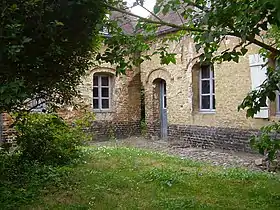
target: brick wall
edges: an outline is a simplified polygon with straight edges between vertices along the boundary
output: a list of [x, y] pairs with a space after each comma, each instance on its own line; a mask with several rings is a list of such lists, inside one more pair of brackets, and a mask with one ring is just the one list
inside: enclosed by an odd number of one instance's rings
[[248, 130], [233, 128], [212, 127], [202, 126], [174, 125], [170, 125], [168, 129], [168, 135], [170, 141], [177, 141], [182, 143], [180, 144], [188, 145], [193, 147], [212, 148], [216, 148], [228, 150], [247, 152], [253, 152], [250, 147], [249, 142], [250, 137], [254, 135], [258, 134], [258, 130]]
[[14, 134], [15, 136], [15, 131], [9, 126], [11, 125], [13, 121], [10, 115], [4, 113], [0, 115], [1, 118], [0, 123], [1, 128], [0, 131], [0, 142], [5, 142], [12, 143], [13, 139]]
[[122, 139], [120, 138], [125, 138], [133, 136], [140, 136], [141, 134], [140, 122], [138, 121], [130, 122], [132, 121], [126, 122], [122, 121], [124, 122], [103, 121], [95, 121], [92, 126], [90, 132], [92, 132], [93, 136], [93, 140], [96, 141], [108, 140], [113, 138]]
[[150, 123], [148, 121], [147, 126], [147, 137], [152, 138], [160, 138], [161, 134], [160, 122], [156, 122]]

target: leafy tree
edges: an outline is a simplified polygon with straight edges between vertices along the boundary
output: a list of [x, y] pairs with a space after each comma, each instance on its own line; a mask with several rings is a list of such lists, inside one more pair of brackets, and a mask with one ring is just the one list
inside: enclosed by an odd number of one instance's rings
[[90, 60], [93, 54], [98, 48], [100, 44], [99, 34], [106, 9], [103, 3], [105, 0], [54, 0], [2, 0], [0, 3], [0, 112], [7, 112], [23, 110], [30, 100], [39, 99], [43, 103], [46, 101], [50, 103], [66, 103], [70, 102], [73, 96], [77, 96], [77, 92], [75, 87], [79, 84], [81, 76], [84, 75], [91, 64]]
[[[149, 11], [144, 5], [145, 0], [135, 0], [134, 6], [140, 6], [150, 12], [150, 18], [144, 18], [129, 12], [123, 4], [115, 5], [106, 5], [110, 10], [119, 12], [137, 19], [138, 22], [135, 28], [135, 32], [141, 32], [134, 34], [125, 34], [118, 30], [116, 23], [107, 23], [114, 38], [106, 40], [108, 47], [104, 54], [98, 56], [97, 58], [109, 62], [118, 64], [118, 71], [122, 73], [127, 69], [136, 64], [138, 65], [146, 59], [150, 59], [154, 54], [159, 54], [162, 62], [162, 64], [175, 63], [175, 54], [168, 53], [166, 42], [170, 40], [180, 40], [183, 36], [188, 35], [193, 38], [201, 62], [217, 62], [230, 61], [239, 62], [239, 58], [247, 53], [249, 45], [254, 44], [261, 48], [261, 53], [269, 59], [276, 60], [280, 54], [280, 28], [280, 2], [273, 0], [167, 0], [158, 0], [153, 11]], [[254, 116], [266, 102], [267, 96], [271, 101], [275, 100], [275, 91], [279, 89], [278, 85], [280, 76], [278, 71], [274, 71], [274, 67], [270, 66], [267, 73], [268, 77], [259, 90], [249, 93], [238, 109], [247, 109], [247, 116], [250, 117]], [[160, 27], [166, 27], [173, 32], [167, 36], [162, 40], [162, 46], [149, 55], [145, 54], [151, 49], [149, 42], [158, 40], [156, 35]], [[220, 51], [219, 46], [227, 36], [235, 37], [239, 39], [239, 43], [234, 47]], [[175, 13], [180, 21], [179, 23], [170, 22], [164, 17], [170, 13]], [[135, 57], [135, 53], [141, 56]]]
[[[144, 18], [131, 13], [123, 4], [115, 5], [106, 5], [109, 9], [137, 19], [138, 22], [135, 28], [134, 34], [125, 34], [120, 31], [115, 21], [109, 21], [108, 25], [114, 38], [106, 40], [107, 49], [104, 54], [98, 55], [97, 59], [104, 60], [111, 63], [116, 63], [118, 72], [123, 73], [134, 65], [138, 65], [147, 59], [151, 59], [151, 56], [160, 54], [162, 64], [176, 63], [175, 54], [168, 53], [168, 41], [180, 41], [181, 38], [187, 35], [193, 38], [198, 56], [201, 62], [209, 62], [211, 63], [229, 61], [239, 62], [239, 58], [247, 54], [249, 45], [253, 44], [260, 47], [260, 53], [270, 61], [268, 65], [267, 78], [263, 83], [258, 90], [254, 90], [248, 94], [237, 109], [247, 109], [247, 117], [253, 117], [260, 109], [266, 105], [267, 98], [274, 102], [276, 96], [275, 91], [279, 91], [280, 71], [276, 71], [276, 64], [280, 58], [280, 1], [270, 0], [158, 0], [152, 12], [145, 8], [144, 0], [135, 0], [134, 6], [141, 6], [150, 13], [150, 18]], [[258, 149], [261, 154], [266, 155], [270, 163], [276, 157], [279, 150], [279, 141], [278, 137], [279, 129], [279, 124], [275, 124], [266, 126], [261, 129], [261, 135], [253, 137], [251, 141], [253, 148]], [[235, 46], [222, 50], [220, 47], [222, 43], [228, 37], [235, 37], [238, 41]], [[159, 48], [151, 50], [150, 42], [161, 42], [162, 45]], [[165, 34], [164, 38], [158, 39], [158, 35], [162, 28], [172, 33]], [[167, 18], [171, 13], [173, 17], [172, 22]], [[177, 15], [177, 21], [174, 21], [174, 14]], [[152, 51], [152, 55], [147, 53]]]

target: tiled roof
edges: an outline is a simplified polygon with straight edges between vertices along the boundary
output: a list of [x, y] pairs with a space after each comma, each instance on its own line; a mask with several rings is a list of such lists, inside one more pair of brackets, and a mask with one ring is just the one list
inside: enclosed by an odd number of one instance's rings
[[[166, 22], [174, 24], [179, 25], [183, 24], [183, 19], [180, 14], [178, 11], [178, 13], [174, 11], [172, 11], [166, 14], [167, 15], [159, 14], [158, 16], [160, 19]], [[175, 30], [178, 30], [169, 26], [160, 26], [157, 32], [160, 36], [160, 34], [164, 34]], [[154, 17], [153, 19], [155, 19]]]
[[123, 29], [124, 33], [129, 34], [134, 34], [135, 32], [135, 27], [137, 23], [137, 19], [128, 15], [120, 13], [121, 12], [112, 12], [111, 17], [111, 19], [116, 20], [121, 28]]
[[[111, 18], [117, 21], [119, 25], [123, 30], [126, 34], [130, 34], [141, 33], [140, 31], [136, 31], [135, 29], [137, 22], [137, 18], [118, 12], [112, 12]], [[183, 19], [180, 14], [180, 11], [178, 12], [171, 11], [165, 15], [162, 14], [162, 13], [158, 15], [159, 18], [164, 21], [170, 23], [178, 25], [181, 25], [183, 20]], [[159, 35], [167, 33], [178, 30], [169, 26], [162, 26], [158, 28], [157, 34]], [[153, 20], [157, 20], [155, 17], [151, 16], [149, 18]]]

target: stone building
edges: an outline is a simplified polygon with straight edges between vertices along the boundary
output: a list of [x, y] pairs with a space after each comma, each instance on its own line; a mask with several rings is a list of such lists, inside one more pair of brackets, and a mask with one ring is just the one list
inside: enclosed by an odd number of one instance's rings
[[[252, 44], [246, 56], [242, 57], [239, 63], [229, 62], [225, 62], [221, 64], [207, 65], [201, 65], [194, 59], [197, 55], [195, 49], [193, 41], [186, 36], [179, 44], [175, 42], [170, 42], [170, 51], [177, 53], [177, 65], [173, 64], [166, 66], [160, 65], [160, 59], [155, 57], [150, 61], [145, 61], [141, 67], [141, 80], [145, 90], [146, 121], [148, 125], [148, 132], [150, 136], [156, 136], [172, 140], [184, 141], [193, 146], [212, 147], [245, 151], [251, 151], [248, 142], [251, 135], [255, 134], [261, 127], [273, 121], [280, 119], [278, 114], [280, 109], [278, 103], [269, 103], [269, 107], [263, 107], [259, 113], [252, 119], [246, 117], [245, 111], [238, 112], [238, 106], [249, 92], [253, 89], [257, 88], [264, 80], [266, 70], [263, 66], [265, 62], [258, 53], [258, 48]], [[229, 36], [225, 43], [231, 47], [239, 41]]]
[[115, 69], [108, 67], [99, 67], [93, 69], [83, 81], [83, 84], [81, 84], [80, 89], [83, 100], [86, 104], [90, 104], [91, 109], [95, 114], [96, 120], [93, 124], [93, 131], [96, 139], [122, 138], [134, 135], [140, 135], [141, 103], [141, 87], [140, 72], [138, 68], [128, 71], [126, 75], [115, 76]]
[[[142, 84], [145, 90], [145, 99], [146, 121], [148, 128], [148, 133], [150, 137], [158, 137], [172, 141], [179, 141], [189, 145], [209, 148], [213, 148], [229, 149], [241, 151], [251, 151], [249, 144], [250, 137], [258, 132], [261, 127], [280, 119], [280, 106], [278, 93], [276, 102], [268, 102], [268, 107], [262, 107], [259, 113], [252, 118], [246, 118], [246, 111], [238, 111], [238, 107], [249, 92], [254, 89], [258, 88], [266, 78], [266, 61], [259, 54], [259, 47], [255, 45], [250, 45], [246, 56], [240, 58], [239, 63], [231, 62], [224, 62], [220, 64], [200, 64], [193, 40], [189, 37], [185, 35], [178, 44], [178, 42], [169, 42], [169, 51], [176, 54], [177, 63], [163, 66], [160, 63], [159, 57], [154, 57], [150, 60], [145, 61], [140, 68]], [[169, 33], [174, 33], [174, 29], [166, 27], [161, 27], [158, 32], [158, 42], [153, 43], [153, 49], [157, 48], [161, 43], [161, 39]], [[230, 48], [231, 49], [239, 43], [239, 39], [232, 37], [227, 37], [223, 46], [220, 47], [220, 51]], [[178, 19], [177, 13], [171, 13], [161, 18], [169, 22], [180, 24], [181, 19]]]
[[[107, 139], [112, 137], [121, 138], [140, 134], [141, 110], [141, 103], [145, 102], [145, 120], [147, 127], [147, 137], [167, 139], [171, 141], [181, 141], [193, 146], [238, 150], [243, 151], [251, 151], [248, 142], [251, 135], [256, 133], [263, 126], [280, 119], [280, 111], [279, 96], [275, 103], [269, 103], [268, 107], [263, 107], [259, 113], [252, 119], [246, 117], [245, 111], [238, 112], [237, 108], [249, 91], [256, 88], [264, 81], [266, 69], [262, 66], [265, 62], [258, 53], [259, 49], [254, 45], [250, 45], [247, 55], [241, 58], [239, 63], [229, 62], [211, 65], [200, 65], [198, 61], [194, 59], [197, 55], [192, 39], [186, 36], [179, 42], [169, 42], [169, 51], [177, 54], [177, 64], [162, 66], [159, 57], [153, 57], [152, 60], [146, 61], [138, 68], [128, 71], [126, 75], [115, 76], [115, 69], [106, 65], [93, 68], [84, 79], [79, 88], [81, 92], [83, 100], [97, 116], [92, 128], [96, 139]], [[160, 39], [169, 33], [174, 33], [170, 28], [162, 27], [157, 34], [159, 42], [153, 43], [153, 47], [160, 45]], [[235, 38], [228, 36], [224, 47], [233, 47], [239, 41]], [[144, 88], [144, 98], [141, 99], [141, 88]], [[171, 14], [168, 18], [175, 22], [177, 21]]]

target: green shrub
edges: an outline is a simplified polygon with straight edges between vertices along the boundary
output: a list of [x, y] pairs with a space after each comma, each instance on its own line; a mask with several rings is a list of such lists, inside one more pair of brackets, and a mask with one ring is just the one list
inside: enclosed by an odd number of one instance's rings
[[20, 153], [8, 153], [1, 151], [0, 152], [0, 209], [11, 210], [17, 209], [21, 209], [20, 206], [27, 206], [38, 199], [38, 196], [42, 195], [42, 192], [46, 190], [52, 190], [46, 188], [49, 186], [53, 186], [59, 189], [64, 189], [70, 186], [71, 181], [68, 177], [71, 173], [73, 169], [73, 165], [61, 166], [44, 165], [37, 162], [31, 162], [27, 160], [22, 160]]
[[146, 136], [147, 134], [147, 124], [145, 120], [146, 119], [142, 119], [140, 123], [141, 130], [141, 134], [142, 136]]
[[78, 157], [79, 153], [78, 146], [81, 146], [88, 138], [87, 134], [83, 132], [80, 126], [76, 126], [74, 127], [69, 125], [61, 118], [56, 115], [52, 114], [43, 114], [33, 113], [24, 116], [20, 121], [16, 122], [15, 128], [18, 133], [16, 140], [22, 158], [29, 161], [37, 161], [41, 163], [48, 164], [64, 164], [70, 161], [74, 158]]
[[278, 153], [280, 149], [280, 124], [278, 123], [273, 123], [273, 124], [266, 126], [262, 127], [261, 130], [261, 134], [256, 136], [252, 137], [250, 143], [252, 147], [253, 148], [257, 150], [260, 154], [265, 155], [266, 155], [269, 161], [272, 161], [277, 158]]

